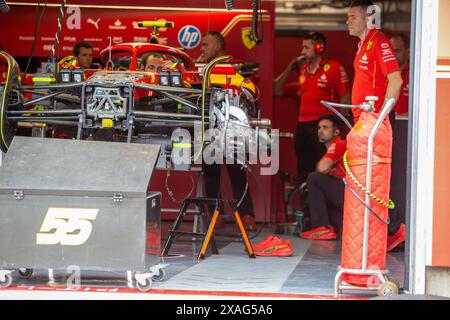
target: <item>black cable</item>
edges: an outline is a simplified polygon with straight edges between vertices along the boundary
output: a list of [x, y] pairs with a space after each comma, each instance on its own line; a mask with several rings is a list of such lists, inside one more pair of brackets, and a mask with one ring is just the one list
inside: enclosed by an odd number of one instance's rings
[[[241, 204], [244, 198], [248, 191], [248, 180], [247, 171], [246, 173], [246, 185], [244, 191], [239, 199], [236, 204], [237, 209]], [[227, 164], [226, 163], [226, 158], [224, 164], [220, 166], [220, 182], [218, 195], [221, 199], [222, 194], [221, 194], [223, 183], [223, 165]], [[239, 163], [243, 169], [245, 169], [244, 165], [238, 162], [237, 158], [233, 157], [233, 161], [236, 161], [238, 165]]]
[[234, 1], [232, 0], [225, 0], [225, 6], [228, 11], [232, 11], [234, 8]]
[[[220, 180], [219, 188], [217, 196], [218, 198], [222, 198], [223, 177], [223, 168], [226, 163], [225, 163], [220, 166], [219, 182]], [[238, 208], [241, 203], [243, 200], [247, 192], [248, 188], [248, 177], [246, 172], [246, 186], [244, 191], [239, 201], [237, 202], [236, 207]], [[235, 237], [235, 235], [222, 234], [219, 232], [218, 234], [216, 231], [216, 235], [223, 236], [228, 236]], [[233, 241], [231, 242], [239, 242], [243, 240], [241, 239], [237, 239]], [[244, 169], [245, 167], [241, 165]], [[232, 159], [235, 160], [235, 159], [236, 158]]]
[[[243, 166], [245, 167], [243, 168], [247, 170], [248, 174], [249, 173], [252, 175], [257, 185], [260, 190], [263, 199], [264, 215], [264, 224], [262, 225], [266, 225], [268, 223], [267, 216], [268, 213], [266, 204], [265, 199], [267, 199], [265, 192], [260, 180], [250, 168], [248, 165]], [[250, 239], [251, 240], [253, 240], [255, 238], [262, 232], [263, 228], [262, 226]]]
[[208, 34], [210, 31], [210, 26], [211, 10], [211, 0], [209, 0], [209, 4], [208, 17], [208, 25], [206, 34]]
[[60, 47], [60, 43], [59, 39], [62, 28], [62, 25], [64, 16], [64, 12], [66, 4], [66, 0], [61, 0], [61, 3], [59, 15], [57, 22], [58, 22], [57, 29], [55, 36], [55, 40], [52, 49], [51, 53], [52, 52], [51, 56], [52, 62], [56, 62], [56, 47], [58, 47], [58, 56], [59, 58]]
[[7, 13], [9, 10], [10, 9], [8, 5], [4, 0], [0, 0], [0, 12], [5, 13]]
[[168, 168], [168, 169], [166, 172], [165, 187], [168, 195], [172, 202], [176, 204], [182, 203], [183, 201], [191, 196], [195, 188], [195, 184], [193, 180], [192, 176], [190, 176], [191, 182], [191, 186], [192, 184], [191, 190], [187, 196], [186, 196], [181, 200], [177, 200], [174, 195], [172, 191], [169, 186], [169, 184], [170, 168]]
[[377, 220], [378, 219], [385, 224], [388, 225], [390, 224], [390, 218], [388, 215], [388, 219], [387, 221], [382, 218], [372, 209], [370, 207], [356, 192], [353, 188], [352, 189], [344, 177], [343, 180], [344, 185], [349, 189], [349, 190], [370, 212], [371, 213], [376, 216]]
[[[260, 0], [253, 0], [252, 5], [252, 11], [253, 9], [252, 16], [252, 30], [253, 40], [257, 43], [255, 44], [260, 44], [262, 41], [262, 37], [260, 37], [259, 32], [258, 21], [262, 27], [262, 20], [263, 20], [262, 16], [262, 12], [260, 6]], [[257, 20], [261, 19], [261, 21]]]
[[338, 116], [349, 129], [352, 130], [353, 127], [347, 119], [339, 112], [334, 108], [328, 105], [323, 105], [326, 107]]
[[34, 38], [30, 52], [25, 70], [23, 79], [22, 80], [22, 85], [24, 81], [25, 80], [28, 69], [31, 62], [34, 51], [36, 46], [39, 30], [38, 30], [40, 22], [39, 14], [40, 0], [38, 0], [37, 7], [36, 5], [35, 22], [35, 31]]
[[259, 1], [259, 14], [260, 34], [260, 42], [262, 42], [264, 38], [264, 34], [263, 17], [263, 11], [261, 3], [261, 0], [257, 0]]
[[33, 43], [30, 52], [26, 67], [24, 72], [24, 76], [22, 80], [22, 85], [24, 81], [30, 65], [32, 60], [33, 55], [36, 47], [37, 41], [41, 26], [42, 20], [43, 15], [47, 7], [48, 0], [45, 1], [44, 7], [42, 11], [40, 17], [39, 14], [40, 0], [38, 0], [37, 6], [36, 9], [36, 16], [35, 33]]
[[[238, 159], [234, 158], [246, 171], [246, 172], [251, 174], [253, 177], [259, 189], [263, 199], [267, 199], [263, 188], [260, 180], [245, 162], [244, 164], [240, 163]], [[264, 220], [263, 225], [267, 225], [267, 208], [266, 203], [267, 202], [263, 201], [264, 211]], [[262, 232], [263, 228], [264, 227], [260, 227], [251, 237], [249, 235], [249, 240], [252, 240], [258, 236]], [[234, 236], [236, 235], [231, 235], [215, 232], [215, 235], [222, 236], [236, 237]], [[242, 238], [235, 238], [237, 239], [230, 241], [233, 242], [242, 242]], [[243, 196], [245, 196], [246, 190]], [[247, 185], [248, 183], [248, 178], [247, 180]], [[221, 183], [222, 185], [222, 180]]]
[[[244, 191], [241, 197], [237, 203], [237, 207], [239, 207], [242, 203], [248, 191], [249, 186], [248, 181], [248, 174], [246, 171], [245, 175], [246, 173], [246, 183]], [[244, 168], [245, 170], [244, 166], [241, 166], [243, 170]]]

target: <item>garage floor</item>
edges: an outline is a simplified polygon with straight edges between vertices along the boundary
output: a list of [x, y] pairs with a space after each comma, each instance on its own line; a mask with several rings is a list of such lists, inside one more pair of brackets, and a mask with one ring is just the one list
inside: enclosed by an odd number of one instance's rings
[[[15, 272], [13, 286], [0, 291], [0, 299], [16, 298], [25, 299], [40, 299], [39, 292], [45, 295], [46, 299], [53, 296], [57, 299], [72, 299], [94, 297], [94, 299], [124, 299], [181, 298], [194, 299], [198, 297], [205, 299], [225, 297], [230, 298], [254, 298], [259, 299], [272, 298], [313, 298], [332, 299], [334, 279], [340, 259], [340, 241], [310, 241], [291, 236], [279, 235], [285, 239], [291, 239], [294, 252], [293, 257], [259, 257], [250, 260], [245, 252], [243, 242], [236, 242], [236, 226], [227, 224], [225, 229], [219, 230], [216, 238], [220, 254], [207, 256], [203, 261], [197, 262], [196, 256], [200, 248], [200, 242], [185, 241], [180, 240], [174, 243], [168, 257], [163, 258], [163, 262], [169, 264], [166, 268], [166, 278], [161, 282], [153, 282], [152, 290], [146, 293], [142, 293], [130, 287], [126, 272], [103, 272], [81, 271], [81, 288], [76, 289], [66, 288], [67, 272], [60, 270], [54, 270], [54, 282], [49, 282], [47, 270], [34, 270], [34, 274], [29, 280], [21, 279]], [[402, 249], [388, 254], [387, 259], [388, 270], [403, 284], [404, 278], [404, 253]], [[374, 296], [374, 293], [362, 292], [344, 292], [343, 298], [366, 298]], [[251, 242], [255, 243], [273, 233], [276, 228], [268, 226]], [[171, 223], [163, 223], [162, 231], [171, 228]], [[192, 224], [188, 223], [182, 227], [192, 231]], [[167, 238], [166, 232], [163, 231], [163, 239]]]

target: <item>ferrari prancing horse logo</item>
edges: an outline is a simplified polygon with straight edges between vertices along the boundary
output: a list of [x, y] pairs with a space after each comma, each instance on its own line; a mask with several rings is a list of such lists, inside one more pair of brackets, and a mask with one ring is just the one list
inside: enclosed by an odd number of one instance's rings
[[252, 28], [250, 27], [246, 27], [241, 29], [241, 33], [242, 41], [246, 48], [250, 50], [254, 47], [255, 47], [256, 43], [253, 37], [252, 30]]

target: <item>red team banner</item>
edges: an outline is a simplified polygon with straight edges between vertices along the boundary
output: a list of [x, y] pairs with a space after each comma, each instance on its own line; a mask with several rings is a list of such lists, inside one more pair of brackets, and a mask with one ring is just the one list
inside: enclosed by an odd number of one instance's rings
[[[228, 11], [224, 9], [156, 7], [148, 6], [88, 5], [67, 3], [65, 8], [58, 50], [61, 56], [71, 55], [73, 45], [80, 41], [90, 41], [94, 46], [94, 53], [98, 53], [109, 45], [110, 37], [113, 44], [128, 42], [147, 42], [151, 30], [137, 26], [139, 21], [156, 20], [173, 21], [176, 27], [167, 29], [161, 29], [161, 38], [162, 44], [185, 49], [186, 53], [194, 57], [199, 56], [201, 35], [210, 30], [219, 31], [223, 34], [226, 40], [229, 52], [244, 61], [261, 59], [269, 50], [263, 50], [250, 39], [252, 15], [249, 2], [249, 9]], [[37, 3], [29, 2], [9, 2], [10, 10], [7, 14], [1, 14], [0, 28], [5, 31], [0, 34], [0, 46], [14, 56], [28, 56], [34, 39]], [[55, 37], [60, 3], [48, 3], [46, 7], [41, 3], [39, 7], [39, 16], [43, 11], [41, 24], [34, 56], [44, 57], [50, 54]], [[273, 10], [263, 10], [263, 28], [261, 32], [265, 37], [266, 42], [262, 46], [268, 49], [273, 42]], [[182, 6], [184, 1], [178, 1]], [[209, 1], [202, 1], [207, 5]]]

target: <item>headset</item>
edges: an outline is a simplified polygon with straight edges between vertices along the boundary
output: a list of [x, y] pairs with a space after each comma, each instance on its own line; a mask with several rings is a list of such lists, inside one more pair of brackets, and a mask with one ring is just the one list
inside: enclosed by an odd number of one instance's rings
[[327, 46], [325, 37], [322, 33], [314, 32], [309, 32], [304, 38], [305, 40], [310, 39], [316, 42], [314, 46], [314, 51], [316, 55], [322, 55], [326, 50], [326, 46]]

